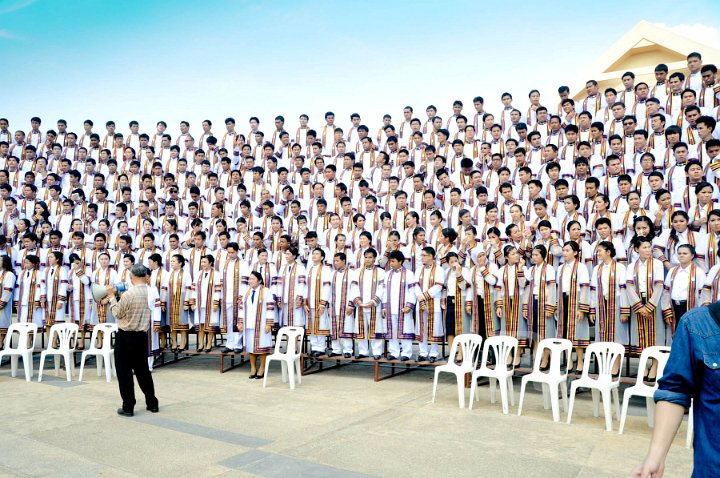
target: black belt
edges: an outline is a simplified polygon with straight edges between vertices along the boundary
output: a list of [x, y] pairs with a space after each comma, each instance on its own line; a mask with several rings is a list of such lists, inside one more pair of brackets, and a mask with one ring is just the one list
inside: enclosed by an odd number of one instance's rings
[[672, 300], [673, 303], [677, 306], [681, 306], [687, 304], [688, 301], [686, 300]]

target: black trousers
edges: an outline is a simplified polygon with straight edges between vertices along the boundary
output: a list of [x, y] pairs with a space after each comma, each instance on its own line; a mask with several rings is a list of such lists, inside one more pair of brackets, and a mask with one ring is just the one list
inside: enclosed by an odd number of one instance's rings
[[148, 337], [146, 332], [133, 332], [118, 330], [115, 342], [115, 361], [120, 394], [122, 399], [122, 406], [125, 411], [133, 411], [136, 402], [135, 397], [133, 371], [140, 387], [145, 396], [146, 405], [151, 408], [158, 406], [158, 401], [155, 395], [153, 380], [148, 367], [147, 357]]
[[688, 309], [688, 301], [679, 301], [679, 303], [673, 300], [672, 301], [672, 308], [674, 313], [673, 334], [682, 316], [683, 316], [687, 313]]

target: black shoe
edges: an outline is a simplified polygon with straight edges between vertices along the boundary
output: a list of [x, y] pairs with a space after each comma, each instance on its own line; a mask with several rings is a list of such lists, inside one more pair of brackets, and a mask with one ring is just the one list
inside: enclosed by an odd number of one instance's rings
[[313, 357], [319, 357], [324, 355], [324, 353], [320, 351], [313, 351], [312, 354]]
[[402, 356], [401, 359], [401, 361], [406, 362], [404, 361], [408, 361], [412, 358], [407, 356]]
[[132, 411], [127, 411], [122, 408], [118, 408], [120, 409], [117, 409], [117, 414], [120, 416], [128, 417], [132, 417], [134, 416], [134, 412]]
[[620, 375], [620, 372], [615, 373], [611, 374], [613, 380], [618, 379], [619, 379]]
[[242, 353], [243, 352], [243, 348], [235, 348], [237, 349], [233, 349], [233, 353], [238, 354]]
[[435, 363], [437, 361], [437, 357], [430, 357], [429, 360], [430, 363]]
[[378, 361], [379, 360], [383, 357], [380, 355], [375, 355], [374, 358], [374, 360]]
[[221, 351], [221, 353], [226, 354], [232, 353], [233, 352], [232, 349], [228, 348], [229, 347], [224, 347]]
[[550, 365], [549, 364], [543, 367], [542, 365], [539, 369], [541, 372], [545, 372], [549, 370], [550, 369]]
[[391, 355], [387, 357], [389, 358], [387, 359], [392, 360], [399, 360], [398, 357]]
[[353, 356], [349, 353], [345, 353], [344, 355], [343, 353], [344, 358], [348, 359], [352, 357]]
[[650, 384], [654, 384], [656, 382], [657, 378], [655, 377], [649, 377], [644, 381]]
[[368, 356], [366, 355], [360, 354], [356, 356], [356, 359], [361, 359], [368, 358]]
[[343, 355], [340, 353], [330, 352], [330, 353], [326, 355], [329, 357], [339, 357]]
[[262, 380], [264, 377], [264, 375], [258, 375], [256, 374], [254, 378], [257, 379]]
[[257, 378], [257, 374], [252, 374], [247, 378], [252, 379], [253, 379]]
[[151, 412], [152, 413], [158, 413], [159, 411], [159, 406], [155, 405], [157, 406], [151, 407], [146, 407], [146, 410]]
[[419, 355], [416, 360], [416, 362], [423, 362], [428, 361], [428, 357], [426, 356]]

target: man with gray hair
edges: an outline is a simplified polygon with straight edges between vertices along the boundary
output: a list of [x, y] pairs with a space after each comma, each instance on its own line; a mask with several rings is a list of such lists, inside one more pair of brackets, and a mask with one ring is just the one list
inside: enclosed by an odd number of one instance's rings
[[118, 415], [129, 417], [134, 416], [135, 397], [133, 375], [134, 371], [139, 385], [145, 396], [147, 410], [156, 414], [159, 410], [158, 400], [155, 395], [153, 380], [148, 367], [147, 354], [148, 338], [147, 334], [151, 323], [152, 313], [148, 303], [148, 288], [147, 281], [148, 269], [141, 264], [135, 264], [130, 268], [132, 285], [121, 297], [119, 302], [116, 298], [116, 289], [112, 284], [106, 288], [110, 298], [109, 304], [111, 312], [117, 321], [119, 329], [116, 336], [115, 354], [116, 368], [120, 393], [122, 400], [122, 407], [117, 410]]

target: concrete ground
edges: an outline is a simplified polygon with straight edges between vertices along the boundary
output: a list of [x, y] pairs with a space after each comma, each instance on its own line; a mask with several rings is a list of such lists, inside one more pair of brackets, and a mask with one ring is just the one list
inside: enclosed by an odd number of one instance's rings
[[[633, 402], [624, 435], [617, 435], [618, 421], [613, 422], [614, 432], [604, 431], [604, 418], [593, 418], [589, 392], [578, 396], [572, 424], [552, 422], [551, 411], [543, 409], [541, 393], [529, 387], [521, 417], [517, 417], [517, 407], [510, 407], [510, 415], [502, 415], [500, 404], [490, 404], [488, 386], [479, 387], [480, 397], [473, 410], [459, 409], [453, 376], [441, 376], [436, 403], [431, 403], [432, 372], [420, 371], [374, 383], [371, 368], [356, 365], [309, 375], [294, 392], [280, 381], [279, 366], [272, 366], [266, 390], [260, 380], [249, 380], [247, 364], [222, 375], [217, 370], [217, 358], [197, 357], [156, 369], [153, 375], [160, 404], [159, 415], [145, 411], [141, 394], [134, 418], [121, 418], [115, 414], [120, 402], [116, 379], [110, 385], [87, 369], [83, 382], [66, 382], [49, 370], [37, 384], [37, 359], [34, 382], [26, 383], [21, 370], [16, 378], [11, 378], [8, 364], [0, 368], [0, 401], [3, 411], [0, 421], [0, 476], [175, 476], [356, 477], [367, 476], [489, 476], [626, 477], [645, 455], [651, 434], [644, 417], [644, 401]], [[692, 468], [692, 452], [684, 447], [685, 423], [669, 453], [666, 476], [690, 476]], [[521, 379], [515, 378], [516, 400]]]

